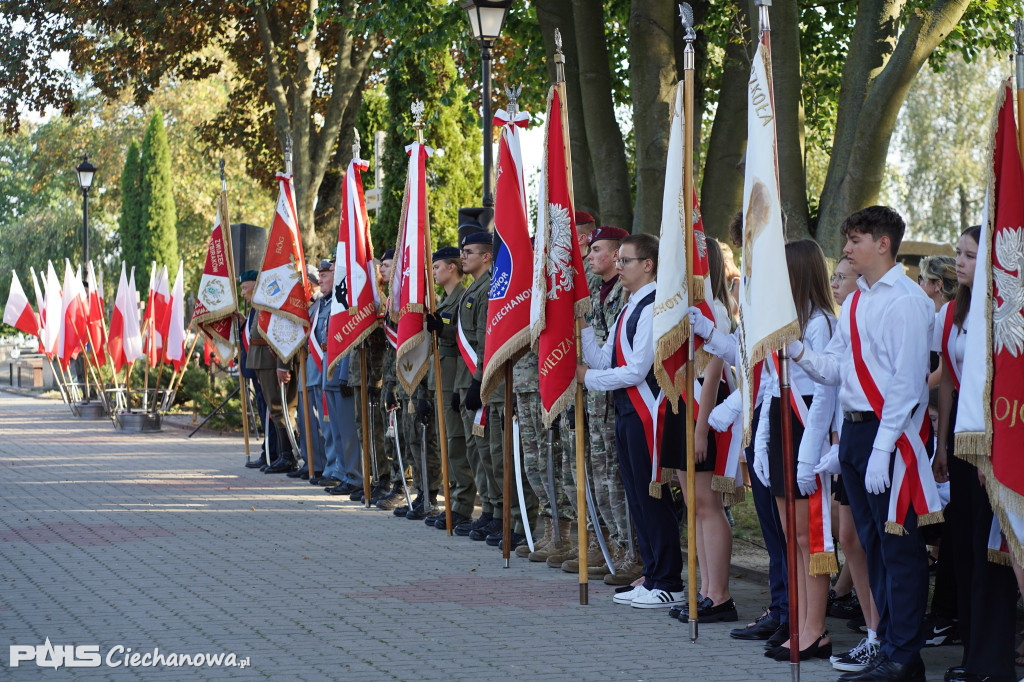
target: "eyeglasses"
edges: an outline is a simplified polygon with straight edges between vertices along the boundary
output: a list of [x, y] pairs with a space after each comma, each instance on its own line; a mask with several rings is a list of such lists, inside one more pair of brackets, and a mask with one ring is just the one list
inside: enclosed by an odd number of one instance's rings
[[834, 273], [829, 280], [833, 284], [840, 284], [850, 277], [846, 275], [838, 273]]
[[620, 257], [615, 259], [615, 263], [618, 267], [622, 267], [633, 261], [639, 261], [650, 260], [650, 259], [638, 257]]
[[484, 251], [474, 251], [467, 248], [462, 248], [459, 253], [463, 256], [481, 255]]

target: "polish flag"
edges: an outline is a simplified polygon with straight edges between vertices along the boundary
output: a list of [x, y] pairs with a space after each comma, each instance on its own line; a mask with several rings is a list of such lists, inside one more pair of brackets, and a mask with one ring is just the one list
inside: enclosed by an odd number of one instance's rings
[[66, 264], [61, 302], [61, 313], [60, 318], [62, 322], [58, 342], [57, 353], [63, 368], [67, 369], [70, 361], [78, 356], [85, 341], [79, 334], [84, 334], [86, 319], [86, 313], [80, 280], [71, 267], [70, 262], [66, 259]]
[[137, 311], [137, 295], [134, 284], [134, 269], [131, 283], [127, 281], [125, 265], [122, 261], [122, 268], [109, 330], [108, 348], [116, 373], [126, 364], [132, 362], [142, 356], [142, 344]]
[[181, 368], [185, 354], [184, 303], [183, 278], [183, 262], [179, 260], [179, 267], [171, 294], [170, 300], [162, 326], [165, 330], [165, 359], [173, 363], [175, 371]]
[[12, 281], [8, 299], [4, 311], [3, 319], [4, 323], [10, 325], [27, 334], [39, 337], [39, 326], [38, 319], [27, 298], [16, 272], [12, 270]]
[[45, 324], [45, 328], [42, 341], [45, 353], [51, 358], [57, 354], [62, 322], [62, 290], [52, 262], [48, 261], [48, 267], [46, 275], [43, 281], [45, 300], [44, 309], [41, 316]]
[[30, 273], [32, 278], [36, 301], [37, 315], [39, 330], [39, 353], [45, 353], [44, 342], [46, 324], [45, 297], [42, 292], [37, 275], [34, 268], [30, 267]]
[[106, 331], [105, 312], [103, 308], [103, 303], [93, 264], [90, 260], [87, 271], [89, 289], [88, 294], [87, 319], [86, 327], [83, 331], [88, 338], [94, 364], [98, 366], [106, 363], [106, 357], [103, 349], [106, 344]]

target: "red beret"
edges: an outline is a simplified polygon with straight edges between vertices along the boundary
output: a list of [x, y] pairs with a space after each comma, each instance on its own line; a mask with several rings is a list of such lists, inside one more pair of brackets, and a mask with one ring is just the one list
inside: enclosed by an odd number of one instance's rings
[[612, 240], [621, 241], [629, 236], [629, 232], [621, 228], [613, 226], [601, 226], [590, 233], [587, 243], [592, 244], [599, 240]]
[[574, 220], [576, 225], [591, 223], [596, 223], [595, 219], [588, 213], [584, 211], [574, 211]]

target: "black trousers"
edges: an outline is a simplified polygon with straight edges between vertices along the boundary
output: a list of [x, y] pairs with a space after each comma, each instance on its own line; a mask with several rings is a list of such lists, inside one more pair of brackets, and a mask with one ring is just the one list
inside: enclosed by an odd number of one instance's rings
[[[867, 493], [864, 483], [865, 472], [879, 425], [878, 421], [853, 423], [848, 420], [843, 425], [839, 454], [843, 480], [860, 541], [865, 551], [871, 588], [879, 612], [880, 620], [877, 632], [881, 643], [881, 652], [891, 660], [904, 665], [918, 662], [924, 642], [923, 624], [928, 596], [928, 564], [926, 548], [918, 528], [916, 516], [912, 510], [907, 514], [905, 536], [885, 532], [891, 488], [879, 495]], [[893, 466], [890, 458], [890, 480]]]
[[1011, 567], [1000, 565], [987, 561], [987, 545], [993, 514], [986, 491], [979, 482], [977, 468], [957, 457], [950, 455], [948, 461], [951, 500], [959, 500], [958, 511], [948, 519], [956, 550], [953, 559], [957, 585], [959, 628], [964, 646], [963, 665], [968, 672], [981, 676], [992, 676], [1012, 680], [1016, 679], [1013, 654], [1016, 610], [1016, 579]]
[[[755, 474], [750, 479], [753, 502], [760, 525], [766, 548], [769, 554], [769, 587], [771, 599], [769, 611], [783, 623], [789, 623], [788, 574], [785, 536], [776, 501], [769, 487], [765, 486]], [[746, 461], [752, 463], [754, 458], [754, 448], [752, 444], [745, 449]], [[759, 421], [759, 410], [755, 410], [752, 422], [752, 432], [756, 433]]]
[[670, 497], [664, 487], [661, 499], [651, 497], [649, 493], [652, 471], [650, 455], [642, 421], [635, 411], [624, 412], [617, 410], [615, 422], [616, 447], [627, 503], [635, 525], [640, 555], [644, 563], [645, 586], [648, 590], [659, 589], [671, 592], [679, 592], [683, 590], [679, 528]]

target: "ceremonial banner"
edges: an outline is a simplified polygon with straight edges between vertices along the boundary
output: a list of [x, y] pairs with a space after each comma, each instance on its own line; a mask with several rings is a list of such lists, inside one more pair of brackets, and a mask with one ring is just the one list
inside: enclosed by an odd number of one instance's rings
[[500, 139], [495, 201], [494, 228], [501, 240], [494, 256], [486, 324], [486, 338], [481, 393], [482, 401], [487, 402], [504, 379], [506, 366], [513, 364], [527, 351], [530, 341], [530, 298], [533, 278], [532, 267], [533, 252], [530, 242], [521, 147], [521, 134], [518, 129], [527, 127], [529, 115], [516, 109], [513, 100], [512, 112], [498, 111], [494, 118], [495, 124], [502, 126]]
[[537, 227], [535, 237], [530, 317], [532, 343], [540, 358], [539, 383], [545, 428], [550, 428], [553, 422], [575, 397], [577, 364], [575, 334], [575, 318], [591, 311], [591, 302], [576, 231], [572, 198], [567, 115], [564, 106], [564, 83], [558, 83], [549, 89], [545, 135], [545, 146], [540, 183]]
[[62, 290], [52, 262], [48, 260], [46, 276], [44, 280], [45, 308], [41, 315], [45, 325], [45, 330], [43, 336], [43, 342], [44, 352], [51, 358], [57, 353], [62, 323]]
[[[175, 371], [179, 370], [183, 362], [185, 353], [184, 304], [183, 271], [183, 261], [179, 261], [179, 267], [171, 294], [170, 300], [162, 326], [166, 331], [164, 357], [167, 361], [172, 361]], [[220, 356], [230, 358], [230, 354]]]
[[985, 213], [982, 226], [966, 341], [965, 361], [956, 427], [956, 454], [974, 463], [985, 476], [988, 495], [1010, 549], [1018, 561], [1024, 564], [1024, 460], [1019, 446], [1024, 430], [1024, 314], [1022, 307], [1024, 284], [1024, 177], [1014, 117], [1011, 81], [1000, 86], [991, 128], [989, 155], [991, 162]]
[[7, 302], [4, 309], [3, 322], [27, 334], [40, 337], [39, 321], [28, 300], [16, 272], [12, 270], [12, 280]]
[[218, 202], [218, 209], [213, 229], [208, 244], [206, 259], [191, 322], [214, 343], [222, 357], [229, 358], [233, 356], [234, 332], [233, 316], [238, 306], [232, 257], [228, 242], [229, 234], [224, 228], [224, 204], [223, 199]]
[[368, 162], [355, 158], [350, 163], [342, 187], [341, 218], [335, 255], [334, 292], [331, 304], [326, 353], [328, 361], [328, 374], [333, 373], [335, 365], [379, 326], [377, 311], [380, 305], [380, 294], [377, 287], [377, 276], [368, 222], [361, 172], [368, 169]]
[[95, 365], [99, 366], [106, 363], [106, 355], [104, 351], [106, 344], [106, 332], [105, 315], [101, 294], [92, 261], [87, 266], [88, 295], [87, 318], [86, 327], [83, 331], [90, 345], [91, 356]]
[[411, 395], [428, 370], [430, 339], [425, 327], [425, 314], [428, 304], [426, 262], [428, 255], [426, 249], [428, 224], [425, 170], [425, 160], [434, 151], [418, 141], [405, 148], [410, 157], [391, 286], [391, 319], [397, 322], [396, 372], [403, 389]]
[[61, 324], [57, 350], [57, 354], [63, 369], [67, 370], [70, 361], [78, 356], [86, 340], [80, 338], [80, 334], [84, 334], [86, 316], [84, 296], [80, 294], [81, 286], [80, 281], [71, 267], [70, 262], [66, 259], [64, 282], [62, 290], [60, 318]]
[[[695, 188], [693, 192], [693, 244], [686, 245], [685, 205], [683, 164], [685, 127], [683, 99], [684, 83], [680, 82], [676, 88], [665, 177], [658, 261], [658, 272], [653, 318], [653, 335], [655, 346], [654, 372], [659, 385], [678, 414], [678, 401], [685, 386], [685, 364], [688, 358], [689, 319], [687, 315], [689, 296], [688, 288], [692, 285], [694, 302], [708, 319], [714, 321], [714, 314], [705, 297], [711, 290], [706, 241]], [[695, 374], [699, 374], [710, 359], [706, 351], [701, 350], [703, 339], [696, 337], [695, 342]], [[693, 273], [687, 273], [687, 250], [693, 250]]]
[[253, 306], [260, 311], [258, 322], [259, 330], [279, 359], [288, 363], [298, 350], [305, 345], [310, 291], [295, 207], [291, 173], [278, 173], [279, 197], [276, 210], [253, 296]]
[[116, 372], [120, 371], [124, 365], [142, 357], [142, 342], [138, 316], [133, 272], [131, 285], [126, 278], [125, 265], [122, 261], [122, 268], [112, 314], [107, 346]]
[[740, 289], [739, 366], [740, 383], [743, 390], [744, 444], [749, 442], [754, 396], [754, 367], [776, 350], [800, 338], [800, 329], [789, 281], [779, 187], [769, 31], [762, 31], [748, 86], [748, 140], [746, 154], [743, 207], [743, 240]]

